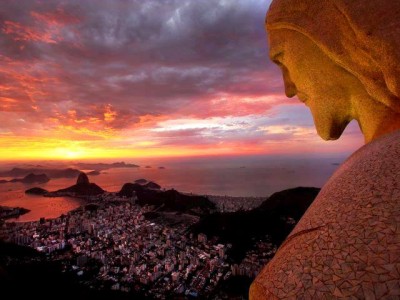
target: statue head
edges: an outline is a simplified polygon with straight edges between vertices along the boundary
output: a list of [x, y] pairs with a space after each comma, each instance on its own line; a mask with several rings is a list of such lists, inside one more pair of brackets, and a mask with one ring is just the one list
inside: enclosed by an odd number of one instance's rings
[[358, 122], [367, 142], [383, 134], [400, 128], [400, 0], [273, 0], [268, 13], [266, 25], [269, 38], [271, 59], [281, 67], [285, 84], [285, 92], [288, 97], [298, 96], [311, 110], [319, 135], [326, 140], [339, 138], [348, 123], [355, 118]]

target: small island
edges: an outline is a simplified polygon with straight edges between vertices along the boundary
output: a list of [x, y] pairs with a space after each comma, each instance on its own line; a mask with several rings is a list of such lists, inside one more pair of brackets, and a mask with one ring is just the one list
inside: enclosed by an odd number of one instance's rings
[[26, 194], [39, 195], [45, 195], [49, 192], [47, 190], [39, 187], [35, 187], [30, 189], [29, 189], [25, 191]]
[[39, 183], [39, 184], [48, 182], [51, 179], [45, 174], [40, 174], [36, 175], [32, 173], [31, 173], [20, 179], [13, 179], [9, 182], [21, 182], [27, 184], [35, 183]]

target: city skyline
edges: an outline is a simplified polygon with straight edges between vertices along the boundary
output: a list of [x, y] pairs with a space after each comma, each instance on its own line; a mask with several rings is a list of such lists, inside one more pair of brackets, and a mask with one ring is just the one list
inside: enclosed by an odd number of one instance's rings
[[280, 70], [269, 61], [267, 39], [264, 27], [264, 19], [270, 0], [200, 1], [151, 1], [103, 1], [99, 2], [59, 1], [11, 1], [4, 3], [0, 9], [1, 84], [0, 89], [0, 139], [2, 160], [69, 159], [87, 159], [194, 156], [233, 155], [340, 153], [349, 154], [362, 145], [363, 139], [354, 121], [339, 141], [326, 143], [317, 136], [309, 109], [296, 99], [285, 98]]

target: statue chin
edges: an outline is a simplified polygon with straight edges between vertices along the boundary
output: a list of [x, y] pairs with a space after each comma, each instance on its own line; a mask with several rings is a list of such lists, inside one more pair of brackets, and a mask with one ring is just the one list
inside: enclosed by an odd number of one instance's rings
[[339, 136], [326, 135], [323, 135], [318, 133], [319, 136], [325, 141], [332, 141], [337, 140], [340, 138], [340, 134]]
[[339, 127], [332, 127], [330, 131], [325, 130], [325, 127], [323, 130], [319, 130], [317, 126], [317, 132], [320, 137], [324, 140], [327, 141], [331, 141], [336, 140], [340, 138], [344, 130], [345, 129], [343, 129]]
[[343, 133], [349, 122], [341, 122], [343, 123], [331, 121], [328, 125], [325, 121], [325, 123], [319, 122], [321, 121], [315, 118], [314, 117], [314, 121], [316, 129], [318, 134], [323, 140], [328, 141], [336, 140], [340, 138]]

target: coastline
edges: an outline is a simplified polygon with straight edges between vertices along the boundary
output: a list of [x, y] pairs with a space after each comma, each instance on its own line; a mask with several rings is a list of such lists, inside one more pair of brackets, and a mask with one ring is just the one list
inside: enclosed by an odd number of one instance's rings
[[[192, 196], [202, 196], [207, 198], [216, 205], [217, 212], [222, 213], [242, 211], [248, 211], [256, 208], [269, 197], [252, 197], [254, 196], [244, 197], [223, 196], [217, 195], [201, 195], [189, 193], [184, 193], [185, 195]], [[36, 222], [43, 218], [46, 220], [53, 220], [59, 218], [63, 214], [67, 214], [81, 209], [85, 206], [93, 203], [118, 202], [122, 203], [125, 202], [129, 202], [129, 199], [116, 196], [114, 192], [108, 192], [104, 195], [103, 195], [101, 200], [97, 199], [98, 196], [83, 196], [61, 195], [34, 195], [38, 197], [51, 198], [70, 198], [86, 202], [57, 216], [48, 217], [44, 215], [37, 220], [19, 221], [17, 217], [32, 211], [28, 209], [16, 217], [15, 215], [7, 218], [6, 222], [9, 223], [13, 222], [18, 223], [25, 223]]]
[[14, 207], [4, 206], [0, 206], [0, 221], [2, 220], [6, 220], [14, 218], [19, 218], [20, 216], [25, 214], [31, 211], [31, 210], [21, 207]]

